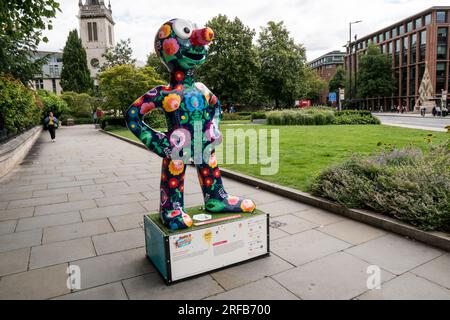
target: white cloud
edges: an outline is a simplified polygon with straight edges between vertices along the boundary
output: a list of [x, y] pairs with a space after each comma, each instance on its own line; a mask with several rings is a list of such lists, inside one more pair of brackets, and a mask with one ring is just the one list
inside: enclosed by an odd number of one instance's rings
[[[237, 16], [246, 24], [258, 32], [269, 20], [278, 21], [283, 20], [296, 41], [306, 46], [308, 59], [313, 59], [331, 50], [343, 50], [342, 46], [348, 41], [348, 22], [363, 19], [363, 23], [353, 26], [353, 33], [361, 37], [432, 6], [443, 5], [448, 5], [448, 0], [434, 0], [431, 4], [430, 0], [373, 0], [369, 1], [353, 0], [336, 1], [332, 0], [279, 0], [275, 1], [265, 0], [223, 0], [219, 1], [193, 0], [188, 1], [174, 0], [170, 1], [124, 0], [111, 0], [113, 16], [116, 23], [115, 28], [116, 40], [130, 38], [135, 57], [139, 60], [145, 61], [147, 54], [153, 50], [153, 38], [162, 23], [169, 19], [177, 17], [189, 19], [201, 25], [218, 14], [225, 14], [231, 18]], [[54, 30], [45, 33], [49, 39], [49, 43], [40, 45], [42, 50], [61, 50], [64, 46], [68, 33], [71, 29], [78, 28], [78, 0], [60, 0], [62, 12], [58, 14], [54, 22]]]

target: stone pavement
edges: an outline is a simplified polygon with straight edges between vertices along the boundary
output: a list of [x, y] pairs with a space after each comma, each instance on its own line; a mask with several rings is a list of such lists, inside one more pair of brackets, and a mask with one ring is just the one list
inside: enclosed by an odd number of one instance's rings
[[[251, 299], [450, 299], [450, 255], [442, 251], [306, 205], [226, 179], [223, 180], [229, 192], [248, 196], [254, 199], [260, 209], [270, 213], [273, 226], [271, 230], [271, 257], [203, 276], [167, 287], [145, 256], [142, 214], [158, 209], [160, 159], [146, 151], [97, 131], [91, 125], [58, 129], [56, 143], [51, 144], [45, 131], [23, 163], [0, 181], [0, 299]], [[194, 169], [188, 168], [186, 187], [188, 206], [202, 204], [202, 198]], [[68, 265], [80, 266], [82, 291], [70, 292], [66, 284]], [[367, 269], [371, 264], [381, 267], [381, 290], [369, 290], [367, 286]]]

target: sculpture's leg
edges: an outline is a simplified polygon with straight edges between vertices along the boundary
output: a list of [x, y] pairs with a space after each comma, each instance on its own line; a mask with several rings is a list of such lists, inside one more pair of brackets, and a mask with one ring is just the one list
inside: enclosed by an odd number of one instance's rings
[[208, 211], [215, 213], [234, 213], [253, 212], [256, 207], [253, 201], [248, 199], [244, 199], [236, 196], [229, 195], [225, 190], [222, 182], [220, 170], [218, 166], [214, 154], [208, 164], [196, 165], [199, 180], [203, 193], [205, 202], [205, 206]]
[[186, 167], [182, 160], [172, 160], [165, 158], [162, 165], [161, 182], [160, 191], [161, 195], [160, 212], [163, 223], [169, 228], [173, 230], [184, 229], [192, 226], [192, 219], [185, 213], [184, 204], [184, 182]]

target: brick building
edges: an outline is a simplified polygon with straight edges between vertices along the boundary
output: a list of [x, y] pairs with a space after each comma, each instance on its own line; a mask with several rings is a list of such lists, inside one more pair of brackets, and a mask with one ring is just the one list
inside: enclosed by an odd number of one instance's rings
[[370, 43], [378, 45], [382, 52], [391, 56], [396, 84], [395, 93], [390, 97], [383, 97], [359, 101], [359, 105], [365, 108], [374, 108], [382, 105], [385, 111], [389, 110], [393, 107], [400, 105], [406, 106], [409, 111], [413, 111], [419, 95], [419, 89], [427, 64], [434, 92], [434, 98], [440, 99], [442, 90], [448, 90], [450, 85], [450, 58], [449, 54], [450, 40], [449, 34], [450, 30], [450, 6], [435, 6], [368, 35], [351, 43], [351, 62], [352, 70], [348, 69], [350, 56], [348, 48], [345, 58], [346, 72], [352, 72], [353, 85], [356, 90], [354, 80], [358, 65], [358, 56], [364, 53]]
[[[344, 60], [345, 52], [336, 51], [332, 51], [308, 63], [309, 67], [317, 72], [320, 78], [324, 80], [327, 84], [333, 78], [336, 73], [336, 69], [340, 66], [344, 66]], [[319, 101], [313, 101], [316, 103], [324, 105], [328, 104], [328, 93], [329, 95], [328, 85], [323, 89], [322, 89], [319, 95]]]

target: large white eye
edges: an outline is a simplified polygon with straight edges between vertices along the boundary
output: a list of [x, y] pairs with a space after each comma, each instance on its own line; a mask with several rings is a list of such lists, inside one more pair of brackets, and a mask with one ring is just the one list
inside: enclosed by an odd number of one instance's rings
[[182, 39], [187, 39], [191, 36], [194, 29], [194, 24], [186, 20], [178, 19], [172, 24], [173, 29], [178, 37]]

